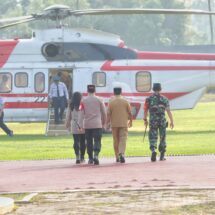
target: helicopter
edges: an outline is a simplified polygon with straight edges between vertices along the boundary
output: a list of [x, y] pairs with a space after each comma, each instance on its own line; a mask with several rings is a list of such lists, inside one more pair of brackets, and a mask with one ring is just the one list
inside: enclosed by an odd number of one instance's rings
[[62, 5], [52, 5], [44, 10], [42, 13], [13, 18], [0, 19], [0, 30], [13, 26], [37, 20], [51, 20], [56, 22], [56, 27], [51, 29], [42, 29], [34, 31], [31, 39], [14, 39], [0, 40], [0, 97], [3, 97], [5, 101], [5, 120], [13, 122], [28, 122], [47, 121], [49, 108], [48, 99], [49, 86], [52, 81], [52, 77], [60, 73], [70, 93], [78, 91], [87, 96], [86, 87], [89, 83], [96, 85], [96, 95], [102, 98], [106, 105], [113, 94], [113, 87], [122, 87], [122, 95], [128, 99], [131, 105], [133, 117], [137, 119], [143, 118], [143, 104], [146, 97], [152, 94], [152, 84], [159, 82], [162, 86], [162, 94], [170, 100], [171, 110], [188, 109], [193, 108], [209, 87], [215, 87], [215, 54], [211, 53], [184, 53], [141, 51], [127, 47], [123, 40], [117, 35], [96, 30], [79, 28], [69, 28], [63, 25], [63, 20], [71, 16], [78, 17], [86, 15], [94, 16], [99, 15], [132, 14], [192, 14], [213, 15], [213, 12], [198, 10], [147, 9], [142, 8], [132, 9], [97, 9], [71, 10], [68, 6]]

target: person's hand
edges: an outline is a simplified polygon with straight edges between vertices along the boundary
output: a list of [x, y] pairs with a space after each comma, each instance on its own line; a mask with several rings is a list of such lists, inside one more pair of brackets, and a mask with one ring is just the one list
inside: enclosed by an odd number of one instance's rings
[[85, 130], [84, 129], [80, 127], [79, 129], [78, 127], [78, 132], [81, 133]]
[[132, 126], [132, 120], [129, 120], [128, 124], [128, 128], [131, 128]]
[[170, 128], [173, 129], [174, 127], [174, 123], [172, 122], [170, 122]]
[[71, 128], [71, 123], [68, 121], [66, 121], [65, 125], [68, 130], [72, 129]]
[[144, 126], [147, 127], [148, 125], [148, 120], [146, 119], [144, 119]]
[[105, 130], [109, 130], [110, 128], [110, 123], [108, 123], [104, 126]]
[[53, 107], [53, 101], [50, 97], [49, 103], [49, 107]]

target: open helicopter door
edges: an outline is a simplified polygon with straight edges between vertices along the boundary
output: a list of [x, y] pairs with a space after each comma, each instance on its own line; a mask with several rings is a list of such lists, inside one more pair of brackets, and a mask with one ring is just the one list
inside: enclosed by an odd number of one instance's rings
[[66, 85], [70, 98], [71, 98], [73, 86], [73, 69], [63, 68], [59, 68], [55, 69], [50, 69], [49, 72], [49, 88], [50, 86], [53, 81], [53, 77], [56, 75], [60, 76], [61, 78], [61, 82], [62, 82]]
[[[48, 112], [48, 117], [46, 129], [46, 136], [55, 136], [69, 134], [69, 133], [65, 126], [65, 121], [67, 109], [65, 111], [63, 118], [63, 122], [60, 124], [54, 124], [54, 112], [53, 108], [50, 103], [49, 105]], [[49, 78], [48, 76], [49, 84], [48, 83], [50, 89], [50, 86], [53, 81], [53, 77], [57, 75], [60, 76], [61, 80], [60, 81], [64, 83], [66, 86], [69, 94], [69, 98], [71, 98], [73, 86], [73, 69], [63, 68], [52, 68], [54, 69], [49, 69]]]

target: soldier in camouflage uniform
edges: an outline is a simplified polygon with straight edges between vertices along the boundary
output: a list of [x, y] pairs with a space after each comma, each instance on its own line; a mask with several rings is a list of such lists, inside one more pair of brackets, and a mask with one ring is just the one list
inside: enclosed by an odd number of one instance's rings
[[164, 156], [166, 151], [166, 132], [167, 122], [165, 116], [165, 110], [170, 120], [170, 127], [173, 128], [174, 124], [172, 114], [170, 110], [169, 103], [168, 99], [160, 94], [161, 88], [161, 84], [159, 83], [154, 83], [153, 85], [153, 89], [154, 93], [146, 99], [144, 106], [144, 123], [146, 127], [148, 124], [147, 116], [149, 111], [149, 137], [150, 149], [152, 153], [151, 158], [152, 162], [156, 161], [156, 157], [157, 153], [156, 154], [158, 135], [158, 130], [159, 132], [160, 140], [159, 149], [158, 147], [160, 154], [160, 159], [161, 161], [166, 160]]

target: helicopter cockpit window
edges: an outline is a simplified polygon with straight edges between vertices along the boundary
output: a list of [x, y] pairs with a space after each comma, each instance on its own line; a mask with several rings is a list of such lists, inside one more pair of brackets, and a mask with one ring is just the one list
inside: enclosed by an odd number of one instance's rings
[[92, 78], [92, 84], [93, 84], [97, 87], [102, 87], [106, 86], [106, 74], [103, 72], [94, 72]]
[[45, 75], [41, 72], [39, 72], [35, 74], [35, 80], [34, 78], [35, 82], [35, 86], [34, 84], [35, 88], [35, 92], [40, 93], [44, 91], [45, 89]]
[[18, 72], [20, 73], [16, 73], [15, 76], [15, 86], [18, 87], [27, 87], [28, 85], [28, 74], [24, 72]]
[[136, 74], [136, 90], [140, 92], [147, 92], [151, 90], [151, 73], [146, 71], [141, 71], [137, 73]]
[[9, 73], [1, 73], [0, 76], [0, 93], [10, 93], [12, 89], [12, 75]]

